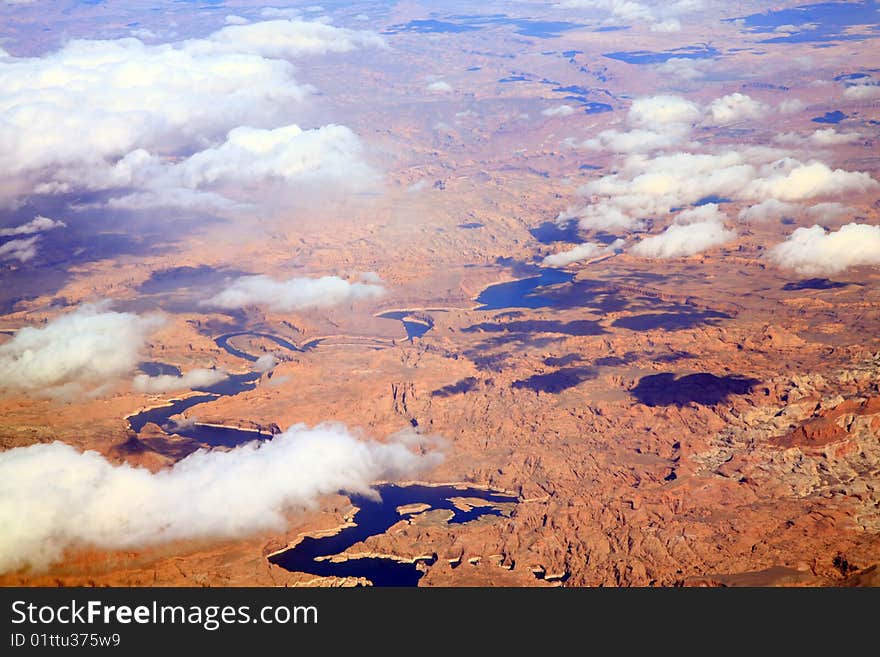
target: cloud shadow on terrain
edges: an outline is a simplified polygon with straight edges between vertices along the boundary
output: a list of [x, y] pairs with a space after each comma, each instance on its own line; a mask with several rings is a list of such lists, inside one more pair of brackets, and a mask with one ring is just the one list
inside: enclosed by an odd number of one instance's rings
[[591, 367], [576, 366], [578, 367], [565, 367], [553, 372], [541, 374], [536, 374], [525, 379], [514, 381], [510, 386], [517, 389], [528, 389], [536, 392], [557, 393], [574, 387], [587, 380], [596, 378], [598, 371]]
[[675, 373], [663, 373], [642, 377], [636, 386], [630, 390], [631, 395], [646, 406], [682, 406], [692, 403], [709, 406], [728, 401], [732, 395], [746, 395], [760, 382], [756, 379], [734, 375], [718, 376], [708, 373], [697, 373], [685, 375], [677, 378]]

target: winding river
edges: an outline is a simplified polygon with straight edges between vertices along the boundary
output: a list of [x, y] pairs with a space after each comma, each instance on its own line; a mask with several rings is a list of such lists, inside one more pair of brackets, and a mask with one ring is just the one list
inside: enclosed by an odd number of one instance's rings
[[[461, 524], [486, 516], [504, 516], [502, 504], [517, 502], [516, 496], [470, 487], [384, 484], [376, 487], [381, 499], [373, 499], [359, 495], [351, 495], [351, 502], [358, 510], [353, 517], [354, 524], [331, 536], [305, 538], [295, 546], [271, 556], [269, 561], [287, 570], [324, 576], [364, 578], [376, 586], [415, 586], [423, 575], [416, 562], [376, 556], [345, 559], [334, 561], [329, 558], [370, 537], [383, 533], [400, 520], [412, 516], [414, 512], [399, 513], [397, 508], [415, 504], [429, 505], [430, 509], [443, 509], [452, 512], [448, 524]], [[186, 398], [174, 399], [163, 405], [136, 413], [127, 418], [131, 429], [139, 434], [147, 423], [154, 423], [170, 433], [174, 433], [211, 447], [231, 447], [255, 440], [270, 440], [272, 434], [237, 428], [195, 423], [177, 423], [172, 418], [196, 406], [210, 403], [224, 396], [232, 396], [255, 388], [263, 372], [254, 371], [230, 376], [216, 384], [195, 390], [198, 394]], [[240, 331], [221, 335], [214, 342], [231, 355], [253, 364], [259, 358], [230, 344], [230, 339], [240, 336], [250, 336], [269, 340], [289, 351], [304, 352], [316, 346], [319, 341], [314, 340], [300, 347], [282, 337], [267, 333]], [[178, 368], [160, 363], [144, 363], [141, 369], [146, 372], [165, 373], [179, 372]], [[457, 498], [477, 498], [485, 502], [487, 506], [472, 506], [466, 510], [456, 507], [451, 500]]]

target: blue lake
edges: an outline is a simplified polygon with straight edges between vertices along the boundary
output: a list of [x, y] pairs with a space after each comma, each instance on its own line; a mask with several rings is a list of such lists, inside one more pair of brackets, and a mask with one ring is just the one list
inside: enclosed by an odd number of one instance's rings
[[838, 124], [848, 116], [840, 110], [836, 110], [834, 111], [830, 111], [821, 116], [812, 118], [811, 121], [816, 123], [833, 124]]
[[376, 487], [382, 499], [378, 500], [358, 495], [351, 495], [351, 503], [359, 509], [353, 517], [354, 526], [345, 528], [335, 535], [316, 538], [307, 537], [293, 547], [270, 557], [270, 562], [290, 571], [323, 576], [348, 577], [365, 577], [375, 586], [415, 586], [423, 575], [416, 564], [375, 557], [350, 559], [338, 562], [315, 559], [340, 554], [352, 546], [372, 536], [382, 534], [406, 516], [398, 514], [397, 507], [417, 503], [429, 504], [432, 509], [445, 509], [454, 513], [448, 524], [463, 524], [484, 516], [502, 516], [502, 510], [494, 506], [474, 507], [467, 511], [458, 510], [449, 499], [455, 497], [467, 497], [478, 498], [494, 504], [517, 502], [517, 497], [476, 488], [457, 488], [452, 486], [396, 485], [383, 485]]
[[643, 65], [663, 63], [671, 59], [710, 59], [718, 57], [721, 53], [714, 47], [703, 44], [702, 45], [690, 46], [664, 51], [653, 51], [641, 50], [604, 53], [604, 57], [617, 60], [636, 65]]
[[540, 270], [539, 275], [518, 280], [501, 283], [488, 287], [482, 291], [476, 300], [480, 305], [477, 310], [495, 310], [515, 308], [540, 308], [549, 307], [554, 304], [553, 300], [540, 295], [541, 287], [570, 283], [575, 275], [562, 270], [545, 268]]
[[378, 315], [379, 318], [400, 321], [405, 329], [407, 335], [407, 339], [411, 342], [416, 338], [420, 338], [433, 328], [433, 320], [426, 316], [422, 319], [414, 318], [414, 311], [390, 311]]
[[[741, 21], [745, 30], [750, 33], [772, 35], [762, 41], [764, 43], [802, 43], [869, 39], [878, 36], [878, 25], [880, 25], [880, 5], [874, 0], [866, 0], [861, 2], [828, 2], [802, 5], [792, 8], [773, 10], [738, 18], [724, 19], [728, 22]], [[803, 29], [797, 32], [779, 35], [775, 32], [776, 28], [787, 25], [800, 26], [811, 26], [811, 29]], [[859, 34], [850, 33], [850, 29], [855, 27], [868, 27], [872, 29]]]

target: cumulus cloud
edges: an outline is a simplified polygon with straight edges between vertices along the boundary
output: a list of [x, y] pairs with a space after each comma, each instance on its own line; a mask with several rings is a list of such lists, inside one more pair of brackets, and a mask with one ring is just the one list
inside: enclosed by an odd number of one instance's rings
[[674, 95], [656, 95], [634, 99], [627, 116], [627, 122], [636, 127], [654, 127], [658, 125], [683, 124], [693, 123], [701, 117], [701, 109], [697, 104], [682, 97]]
[[192, 41], [193, 47], [203, 52], [223, 53], [228, 52], [238, 53], [243, 51], [273, 58], [292, 58], [330, 53], [342, 53], [364, 48], [387, 48], [387, 44], [383, 37], [373, 31], [363, 31], [337, 27], [318, 21], [303, 21], [293, 18], [289, 20], [273, 20], [243, 25], [229, 25], [212, 34], [206, 39]]
[[837, 202], [824, 202], [818, 203], [806, 209], [806, 213], [809, 218], [815, 221], [823, 221], [836, 220], [843, 216], [849, 215], [854, 213], [854, 209], [850, 206]]
[[722, 222], [726, 219], [726, 215], [722, 212], [718, 204], [714, 203], [706, 203], [697, 207], [685, 209], [679, 212], [675, 218], [675, 222], [679, 224], [688, 224], [713, 221], [718, 222]]
[[840, 133], [834, 128], [826, 128], [816, 130], [808, 136], [801, 135], [796, 133], [782, 133], [775, 136], [774, 141], [778, 143], [800, 147], [808, 147], [812, 146], [823, 147], [827, 147], [841, 145], [855, 142], [861, 139], [862, 135], [856, 132]]
[[582, 148], [620, 153], [640, 153], [671, 148], [679, 143], [684, 135], [684, 131], [672, 130], [661, 132], [639, 129], [624, 131], [611, 129], [600, 132], [596, 137], [585, 140], [580, 144]]
[[667, 18], [651, 24], [650, 29], [652, 32], [665, 33], [679, 32], [682, 28], [680, 20], [677, 18]]
[[546, 256], [543, 260], [543, 265], [550, 267], [564, 267], [577, 262], [603, 256], [612, 254], [623, 247], [625, 240], [618, 239], [609, 245], [593, 242], [584, 243], [566, 251]]
[[639, 22], [646, 23], [651, 31], [658, 32], [677, 32], [681, 30], [680, 17], [696, 11], [703, 6], [702, 0], [673, 0], [669, 2], [662, 2], [646, 0], [563, 0], [556, 5], [563, 8], [598, 10], [608, 14], [608, 18], [603, 22], [610, 24], [622, 22], [628, 24]]
[[628, 130], [622, 131], [615, 129], [604, 130], [594, 137], [575, 145], [585, 149], [608, 151], [619, 153], [646, 153], [658, 150], [669, 149], [680, 144], [690, 133], [693, 123], [700, 118], [700, 108], [694, 103], [679, 96], [669, 95], [636, 98], [631, 105], [626, 118]]
[[14, 239], [6, 242], [0, 245], [0, 260], [17, 260], [21, 262], [25, 262], [32, 259], [36, 254], [36, 243], [39, 239], [37, 235], [33, 237], [24, 239]]
[[252, 305], [263, 305], [275, 311], [288, 311], [327, 307], [362, 300], [379, 298], [385, 294], [386, 290], [382, 285], [371, 283], [353, 282], [334, 276], [327, 276], [319, 278], [298, 277], [282, 281], [275, 280], [267, 276], [259, 275], [241, 277], [232, 282], [228, 287], [204, 303], [211, 306], [222, 308], [240, 308]]
[[109, 311], [105, 303], [82, 305], [72, 312], [58, 317], [39, 327], [25, 327], [18, 330], [12, 339], [0, 346], [0, 388], [39, 395], [54, 396], [78, 392], [85, 386], [97, 387], [110, 383], [134, 370], [147, 337], [164, 321], [158, 316], [140, 316], [133, 313]]
[[196, 368], [180, 376], [170, 375], [164, 375], [150, 376], [143, 374], [136, 375], [133, 380], [133, 387], [136, 391], [150, 393], [163, 393], [180, 390], [207, 387], [224, 380], [228, 375], [224, 371], [213, 369]]
[[[319, 188], [331, 184], [335, 190], [361, 191], [376, 183], [379, 174], [363, 159], [363, 146], [358, 136], [345, 126], [331, 125], [304, 131], [297, 124], [273, 129], [238, 127], [229, 132], [225, 141], [217, 147], [205, 149], [177, 163], [168, 164], [141, 151], [136, 151], [125, 158], [103, 177], [95, 171], [91, 177], [95, 187], [118, 186], [126, 185], [143, 190], [111, 200], [111, 207], [143, 208], [154, 205], [216, 208], [247, 204], [248, 196], [242, 196], [240, 190], [249, 190], [255, 187], [271, 188], [280, 194], [288, 191]], [[79, 178], [80, 185], [90, 179]]]
[[574, 219], [578, 219], [580, 227], [587, 230], [612, 231], [619, 229], [627, 230], [641, 228], [643, 224], [642, 220], [637, 219], [611, 203], [597, 203], [597, 204], [571, 208], [560, 213], [557, 218], [557, 223], [566, 224]]
[[781, 201], [774, 198], [769, 198], [759, 203], [743, 208], [739, 213], [738, 217], [741, 221], [757, 223], [774, 220], [778, 220], [784, 217], [790, 217], [797, 213], [801, 208], [798, 204]]
[[878, 98], [880, 98], [880, 85], [874, 84], [858, 84], [847, 87], [843, 93], [844, 98], [851, 100], [868, 100]]
[[764, 116], [767, 111], [767, 106], [742, 93], [736, 92], [712, 101], [706, 108], [704, 123], [708, 125], [724, 125], [746, 120], [758, 119]]
[[429, 83], [426, 88], [428, 92], [435, 93], [450, 93], [452, 89], [451, 85], [447, 82], [441, 80]]
[[552, 117], [559, 116], [563, 117], [572, 115], [575, 111], [573, 107], [566, 104], [556, 106], [547, 108], [541, 111], [542, 115]]
[[[297, 82], [288, 59], [386, 45], [379, 34], [296, 20], [274, 20], [244, 25], [229, 25], [201, 39], [150, 45], [133, 38], [110, 40], [71, 40], [60, 49], [38, 57], [1, 57], [0, 67], [0, 172], [7, 180], [7, 194], [60, 193], [80, 189], [128, 189], [148, 165], [175, 169], [178, 158], [209, 148], [210, 155], [223, 148], [223, 137], [239, 126], [268, 129], [291, 125], [290, 116], [313, 91], [310, 86]], [[249, 160], [245, 169], [259, 164]]]
[[630, 249], [631, 253], [642, 257], [666, 259], [684, 256], [691, 256], [733, 240], [736, 236], [736, 232], [725, 228], [719, 221], [701, 221], [687, 224], [674, 224], [670, 226], [661, 234], [645, 238]]
[[4, 237], [8, 236], [27, 235], [37, 233], [62, 227], [66, 227], [64, 223], [38, 214], [33, 220], [15, 227], [0, 229], [0, 236]]
[[793, 114], [802, 111], [807, 106], [799, 99], [794, 98], [790, 99], [787, 99], [781, 102], [778, 107], [779, 111], [785, 114]]
[[785, 242], [777, 245], [770, 250], [769, 258], [781, 267], [795, 270], [799, 274], [806, 276], [825, 275], [838, 273], [852, 266], [867, 265], [880, 265], [880, 227], [866, 224], [850, 223], [835, 231], [829, 232], [817, 224], [809, 228], [797, 228]]
[[663, 77], [672, 77], [687, 81], [699, 79], [705, 76], [707, 70], [713, 63], [707, 60], [698, 60], [686, 58], [674, 57], [662, 63], [654, 65], [653, 69]]
[[584, 230], [632, 229], [642, 227], [644, 218], [668, 216], [674, 208], [687, 207], [707, 197], [714, 196], [736, 200], [759, 202], [772, 198], [780, 201], [793, 202], [865, 192], [877, 188], [877, 182], [867, 173], [833, 169], [818, 161], [804, 162], [792, 157], [780, 157], [780, 150], [756, 147], [714, 153], [675, 152], [649, 157], [636, 153], [625, 158], [616, 172], [591, 181], [579, 189], [580, 194], [591, 199], [587, 205], [570, 207], [558, 216], [557, 221], [566, 221], [576, 218]]
[[156, 473], [126, 465], [113, 465], [95, 451], [81, 453], [60, 442], [16, 448], [0, 454], [0, 573], [27, 568], [42, 569], [60, 560], [67, 549], [92, 546], [105, 549], [126, 549], [175, 540], [239, 537], [261, 531], [284, 531], [287, 512], [314, 507], [321, 496], [342, 491], [370, 495], [373, 482], [410, 477], [436, 465], [443, 459], [435, 441], [411, 434], [392, 438], [387, 442], [361, 439], [341, 425], [325, 424], [311, 428], [297, 424], [266, 442], [256, 441], [225, 451], [197, 451], [165, 470]]
[[840, 195], [848, 193], [862, 193], [878, 187], [878, 183], [866, 172], [852, 172], [841, 169], [831, 169], [828, 165], [817, 161], [805, 163], [790, 158], [762, 168], [761, 175], [750, 182], [743, 191], [747, 198], [766, 198], [770, 197], [785, 201], [793, 201], [827, 195]]

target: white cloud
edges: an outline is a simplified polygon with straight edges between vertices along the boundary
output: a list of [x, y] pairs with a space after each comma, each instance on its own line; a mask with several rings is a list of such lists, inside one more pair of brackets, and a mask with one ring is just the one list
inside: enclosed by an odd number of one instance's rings
[[353, 282], [334, 276], [315, 278], [298, 277], [282, 281], [278, 281], [266, 276], [259, 275], [240, 277], [225, 289], [204, 303], [213, 306], [223, 308], [240, 308], [252, 305], [264, 305], [274, 311], [287, 311], [327, 307], [361, 300], [378, 298], [386, 294], [386, 289], [381, 285], [371, 283]]
[[771, 197], [786, 201], [794, 201], [828, 195], [840, 195], [848, 193], [860, 193], [876, 188], [879, 184], [866, 172], [851, 172], [840, 169], [832, 169], [825, 164], [817, 161], [804, 163], [790, 158], [761, 168], [761, 176], [750, 182], [743, 191], [745, 197], [749, 198], [762, 199]]
[[294, 19], [300, 17], [302, 12], [298, 9], [292, 8], [286, 8], [266, 7], [260, 10], [260, 16], [264, 18], [278, 19], [276, 18]]
[[254, 370], [258, 372], [267, 372], [276, 366], [279, 362], [277, 357], [272, 354], [263, 354], [253, 363]]
[[138, 28], [130, 31], [131, 36], [135, 37], [141, 40], [149, 40], [158, 38], [158, 35], [152, 30], [145, 28]]
[[0, 236], [6, 237], [7, 236], [28, 235], [66, 226], [63, 222], [54, 220], [38, 214], [34, 219], [29, 222], [20, 225], [16, 227], [0, 229]]
[[607, 24], [644, 22], [648, 24], [651, 31], [658, 32], [676, 32], [681, 30], [680, 17], [690, 14], [703, 7], [703, 0], [674, 0], [667, 2], [644, 0], [562, 0], [556, 6], [563, 8], [595, 10], [606, 12], [610, 16], [603, 22]]
[[413, 477], [443, 460], [433, 441], [414, 435], [401, 436], [384, 443], [360, 439], [342, 425], [326, 424], [311, 428], [297, 424], [266, 442], [256, 441], [225, 451], [198, 451], [157, 474], [127, 465], [113, 465], [95, 451], [82, 453], [60, 442], [13, 449], [0, 453], [0, 573], [26, 568], [42, 569], [60, 560], [69, 548], [129, 549], [175, 540], [240, 537], [261, 531], [283, 531], [287, 524], [286, 513], [315, 506], [321, 496], [342, 491], [369, 495], [373, 482]]
[[880, 227], [866, 224], [850, 223], [833, 232], [828, 232], [818, 225], [808, 228], [797, 228], [786, 241], [773, 247], [769, 253], [770, 258], [779, 266], [795, 270], [798, 274], [809, 276], [835, 274], [853, 266], [866, 265], [880, 265]]
[[634, 100], [628, 112], [627, 120], [630, 125], [638, 127], [654, 127], [658, 125], [679, 124], [689, 124], [698, 120], [701, 115], [701, 110], [697, 104], [682, 97], [674, 95], [654, 95], [656, 96], [642, 97]]
[[136, 375], [133, 380], [133, 388], [137, 391], [149, 393], [164, 393], [178, 390], [207, 387], [224, 380], [228, 375], [223, 370], [196, 368], [180, 376], [168, 375], [149, 376], [144, 374]]
[[761, 202], [742, 209], [739, 213], [738, 217], [741, 221], [757, 223], [767, 221], [778, 220], [784, 217], [790, 217], [802, 210], [800, 206], [794, 203], [780, 201], [774, 198], [769, 198]]
[[564, 267], [577, 262], [611, 254], [623, 247], [625, 240], [618, 239], [609, 245], [593, 242], [584, 243], [566, 251], [546, 256], [543, 260], [542, 265], [549, 267]]
[[297, 82], [288, 58], [349, 51], [361, 47], [384, 47], [385, 41], [375, 33], [350, 30], [321, 23], [277, 20], [245, 25], [228, 25], [205, 38], [149, 46], [134, 38], [111, 40], [71, 40], [58, 50], [39, 57], [0, 57], [0, 174], [7, 180], [6, 203], [28, 192], [55, 193], [128, 184], [132, 169], [150, 162], [172, 167], [173, 161], [209, 147], [222, 148], [222, 137], [237, 127], [267, 129], [291, 125], [292, 114], [312, 92], [312, 87]]
[[623, 132], [612, 129], [600, 132], [595, 138], [584, 140], [579, 146], [583, 148], [592, 150], [609, 151], [617, 153], [645, 153], [657, 150], [668, 149], [680, 143], [684, 135], [683, 131], [669, 130], [665, 132], [656, 132], [651, 130], [635, 129]]
[[807, 106], [799, 99], [793, 98], [791, 99], [787, 99], [781, 102], [778, 107], [780, 112], [787, 114], [793, 114], [802, 111]]
[[812, 146], [821, 147], [827, 147], [841, 145], [855, 142], [862, 139], [862, 135], [856, 132], [840, 133], [834, 128], [824, 128], [816, 130], [808, 136], [801, 135], [796, 133], [782, 133], [774, 136], [774, 142], [799, 147], [808, 147]]
[[573, 145], [581, 148], [619, 153], [646, 153], [658, 150], [669, 149], [682, 143], [690, 134], [692, 123], [700, 118], [700, 108], [694, 103], [679, 96], [668, 95], [635, 98], [629, 109], [626, 120], [629, 129], [625, 131], [614, 129], [604, 130], [594, 137]]
[[20, 328], [12, 339], [0, 346], [0, 388], [40, 395], [55, 396], [78, 392], [84, 386], [99, 386], [110, 383], [133, 370], [147, 338], [162, 322], [161, 317], [109, 311], [105, 304], [84, 304], [72, 312], [53, 319], [43, 326]]
[[452, 92], [452, 88], [450, 84], [444, 81], [440, 80], [429, 83], [426, 88], [428, 92], [435, 93], [448, 93]]
[[6, 242], [0, 245], [0, 260], [17, 260], [21, 262], [25, 262], [36, 256], [36, 243], [40, 237], [37, 236], [23, 239], [14, 239]]
[[856, 211], [852, 207], [838, 202], [824, 202], [813, 205], [806, 210], [807, 216], [814, 221], [823, 221], [836, 220], [843, 216], [852, 214]]
[[726, 215], [721, 211], [719, 205], [715, 203], [706, 203], [696, 207], [690, 208], [680, 211], [675, 218], [675, 223], [680, 224], [690, 224], [711, 221], [722, 222], [726, 219]]
[[708, 68], [712, 66], [712, 60], [697, 60], [686, 58], [676, 58], [674, 57], [660, 64], [653, 65], [653, 69], [663, 77], [672, 77], [687, 81], [694, 80], [704, 77]]
[[667, 216], [674, 208], [690, 206], [707, 197], [716, 196], [733, 200], [760, 202], [772, 198], [782, 201], [793, 202], [870, 191], [879, 185], [868, 173], [832, 169], [820, 161], [804, 162], [792, 157], [783, 157], [780, 150], [757, 147], [745, 147], [741, 149], [714, 153], [675, 152], [651, 157], [639, 154], [630, 155], [622, 161], [616, 172], [591, 181], [579, 189], [579, 193], [590, 200], [586, 205], [571, 207], [559, 216], [559, 221], [577, 218], [582, 229], [589, 230], [633, 229], [642, 226], [645, 218]]
[[147, 207], [155, 205], [215, 208], [247, 203], [250, 197], [240, 191], [254, 188], [271, 189], [280, 194], [330, 186], [335, 190], [361, 191], [376, 183], [380, 175], [364, 161], [362, 144], [358, 136], [345, 126], [331, 125], [304, 131], [297, 124], [273, 129], [241, 127], [233, 129], [219, 146], [203, 150], [177, 163], [167, 164], [139, 150], [120, 161], [112, 170], [93, 175], [91, 180], [80, 178], [79, 183], [91, 184], [93, 188], [116, 187], [124, 183], [141, 191], [111, 200], [111, 207]]
[[858, 84], [847, 87], [843, 93], [844, 98], [851, 100], [866, 100], [880, 98], [880, 85], [874, 84]]
[[630, 249], [631, 253], [642, 257], [668, 259], [678, 257], [695, 255], [713, 247], [718, 246], [733, 240], [736, 236], [736, 232], [725, 228], [719, 221], [703, 221], [686, 224], [675, 224], [670, 226], [661, 234], [645, 238]]
[[786, 24], [777, 26], [773, 31], [777, 33], [788, 34], [794, 34], [805, 31], [815, 30], [818, 24], [814, 23], [804, 23], [802, 24]]
[[679, 32], [682, 28], [680, 20], [677, 18], [667, 18], [661, 21], [651, 24], [650, 29], [652, 32], [665, 33]]
[[364, 48], [387, 48], [387, 44], [383, 37], [373, 31], [363, 31], [337, 27], [318, 21], [291, 20], [273, 20], [243, 25], [229, 25], [210, 35], [207, 39], [191, 41], [192, 47], [204, 52], [222, 53], [227, 52], [238, 53], [242, 52], [253, 53], [272, 58], [294, 58], [310, 55], [321, 55], [329, 53], [342, 53]]
[[745, 120], [759, 119], [764, 116], [767, 111], [767, 106], [742, 93], [736, 92], [712, 101], [707, 107], [704, 123], [708, 125], [725, 125]]
[[611, 203], [599, 203], [580, 207], [574, 207], [560, 213], [557, 218], [557, 223], [562, 224], [567, 223], [573, 219], [578, 219], [580, 227], [586, 230], [608, 231], [636, 229], [642, 227], [642, 222]]
[[542, 115], [551, 117], [560, 116], [564, 117], [572, 115], [575, 111], [573, 107], [569, 105], [563, 104], [542, 110]]

